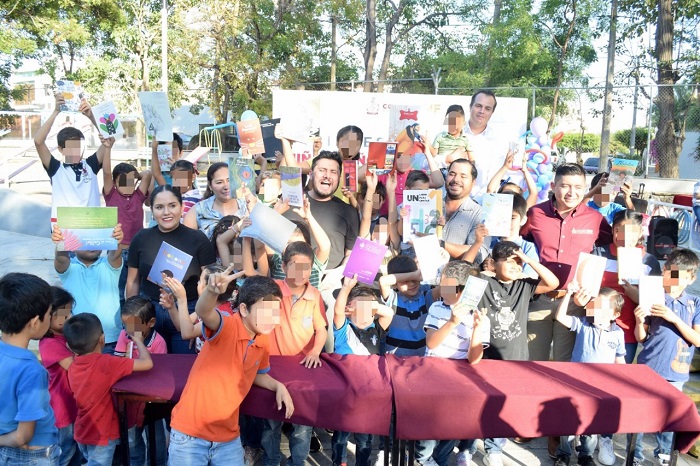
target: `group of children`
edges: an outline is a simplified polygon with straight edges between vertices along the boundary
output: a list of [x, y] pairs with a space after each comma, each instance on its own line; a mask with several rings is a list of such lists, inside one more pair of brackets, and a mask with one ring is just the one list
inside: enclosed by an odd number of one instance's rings
[[[303, 220], [281, 254], [266, 250], [265, 244], [246, 238], [238, 240], [241, 259], [232, 258], [235, 237], [250, 223], [244, 219], [224, 219], [212, 242], [222, 247], [221, 264], [204, 267], [197, 288], [199, 296], [194, 312], [189, 311], [185, 288], [178, 280], [165, 276], [160, 302], [184, 340], [192, 340], [198, 352], [185, 388], [168, 423], [156, 423], [157, 463], [214, 464], [254, 464], [261, 455], [264, 466], [279, 466], [282, 422], [240, 415], [238, 408], [253, 384], [274, 392], [278, 408], [289, 419], [294, 411], [293, 397], [284, 385], [269, 375], [270, 355], [303, 356], [301, 363], [311, 371], [323, 364], [324, 345], [331, 340], [333, 352], [345, 355], [381, 355], [441, 357], [477, 364], [483, 359], [528, 360], [528, 303], [561, 286], [556, 275], [539, 262], [536, 248], [519, 235], [532, 199], [525, 199], [519, 186], [506, 183], [498, 190], [514, 195], [510, 235], [491, 239], [484, 225], [477, 226], [474, 242], [459, 260], [451, 260], [441, 268], [436, 286], [427, 285], [415, 259], [414, 247], [403, 237], [398, 218], [404, 212], [398, 198], [396, 172], [381, 180], [367, 172], [364, 185], [354, 202], [362, 219], [359, 233], [396, 250], [374, 287], [359, 284], [356, 276], [344, 278], [328, 315], [318, 285], [331, 244], [306, 203], [297, 211]], [[152, 369], [151, 354], [167, 352], [167, 345], [156, 329], [154, 302], [139, 296], [124, 297], [124, 247], [142, 226], [142, 214], [151, 175], [121, 163], [110, 170], [110, 140], [105, 140], [96, 156], [62, 165], [43, 149], [53, 118], [40, 133], [39, 152], [50, 176], [95, 176], [103, 162], [105, 203], [119, 207], [119, 224], [112, 232], [120, 247], [104, 256], [98, 251], [56, 252], [55, 265], [63, 287], [52, 287], [33, 275], [12, 273], [0, 278], [0, 368], [6, 376], [0, 380], [0, 392], [7, 401], [0, 406], [0, 463], [69, 464], [110, 465], [119, 439], [117, 416], [111, 397], [111, 385], [133, 372]], [[645, 264], [663, 274], [665, 303], [654, 306], [649, 313], [625, 304], [635, 287], [603, 287], [596, 297], [572, 281], [555, 319], [576, 334], [572, 362], [631, 363], [628, 351], [636, 341], [644, 345], [637, 358], [680, 389], [686, 380], [693, 346], [700, 345], [700, 311], [697, 300], [684, 291], [695, 280], [700, 262], [694, 252], [678, 248], [669, 256], [662, 270], [649, 259]], [[417, 441], [416, 458], [419, 463], [446, 466], [455, 448], [457, 466], [470, 466], [477, 439], [449, 440]], [[332, 460], [335, 465], [347, 465], [347, 443], [354, 434], [356, 465], [369, 465], [373, 441], [369, 434], [334, 431], [332, 437]], [[302, 466], [309, 454], [314, 428], [292, 423], [289, 433], [290, 465]], [[129, 448], [133, 464], [144, 465], [143, 405], [129, 412]], [[194, 205], [197, 201], [192, 165], [173, 163], [170, 182]], [[641, 220], [624, 208], [612, 216], [615, 240], [625, 244], [625, 235], [641, 236]], [[479, 304], [469, 307], [460, 298], [470, 275], [488, 282]], [[430, 189], [436, 181], [421, 170], [407, 170], [402, 189]], [[483, 439], [486, 465], [501, 466], [505, 439]], [[591, 465], [595, 436], [581, 436], [578, 449], [578, 464]], [[602, 434], [598, 459], [604, 465], [615, 464], [611, 434]], [[555, 465], [567, 466], [573, 452], [568, 438], [562, 438]], [[566, 314], [571, 301], [597, 314], [595, 321]], [[663, 460], [670, 452], [670, 434], [660, 433], [656, 455]], [[380, 206], [387, 200], [387, 236], [371, 235], [381, 224]], [[58, 133], [59, 150], [63, 152], [82, 136]], [[32, 339], [39, 340], [41, 365], [27, 347]], [[160, 183], [169, 183], [154, 163], [153, 177]], [[597, 252], [614, 262], [616, 255], [613, 247]], [[66, 240], [56, 225], [52, 237], [56, 244]], [[446, 135], [438, 146], [452, 148]], [[635, 460], [643, 460], [639, 443]], [[490, 254], [477, 264], [483, 250]]]

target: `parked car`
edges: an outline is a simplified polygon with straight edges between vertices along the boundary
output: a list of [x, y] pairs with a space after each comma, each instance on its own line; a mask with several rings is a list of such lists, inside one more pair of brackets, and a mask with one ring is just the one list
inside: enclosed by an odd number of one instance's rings
[[[590, 157], [585, 160], [583, 167], [586, 174], [596, 174], [600, 171], [598, 170], [599, 164], [599, 157]], [[614, 156], [610, 155], [612, 156], [608, 156], [607, 170], [609, 173], [612, 165], [612, 159]]]

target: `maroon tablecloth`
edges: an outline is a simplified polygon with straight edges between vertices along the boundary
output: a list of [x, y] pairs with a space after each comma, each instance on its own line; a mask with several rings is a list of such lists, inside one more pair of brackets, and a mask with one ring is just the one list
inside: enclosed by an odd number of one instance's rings
[[677, 449], [686, 453], [700, 434], [700, 417], [692, 401], [644, 365], [618, 365], [539, 362], [483, 361], [473, 366], [464, 361], [418, 357], [402, 359], [387, 355], [387, 363], [391, 372], [395, 400], [398, 438], [413, 440], [429, 438], [444, 439], [499, 437], [535, 437], [562, 434], [677, 431]]
[[[301, 357], [275, 356], [270, 357], [270, 375], [285, 383], [293, 399], [296, 411], [290, 421], [300, 424], [346, 431], [388, 435], [392, 408], [392, 391], [385, 359], [378, 356], [344, 356], [323, 354], [323, 365], [312, 370], [300, 365]], [[149, 396], [155, 399], [178, 401], [195, 358], [191, 355], [153, 355], [154, 367], [149, 371], [135, 373], [119, 381], [112, 389], [116, 392], [125, 392]], [[283, 411], [277, 411], [274, 393], [254, 385], [241, 407], [243, 413], [265, 418], [283, 420]]]

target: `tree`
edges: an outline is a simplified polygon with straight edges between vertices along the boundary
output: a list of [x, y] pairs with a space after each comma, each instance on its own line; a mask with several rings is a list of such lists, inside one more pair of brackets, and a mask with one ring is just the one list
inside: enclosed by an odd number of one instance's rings
[[[635, 131], [635, 153], [630, 155], [640, 158], [647, 146], [648, 132], [648, 128], [644, 127], [637, 127]], [[620, 144], [620, 148], [629, 148], [631, 143], [631, 137], [632, 129], [625, 129], [613, 133], [612, 138], [615, 141]]]

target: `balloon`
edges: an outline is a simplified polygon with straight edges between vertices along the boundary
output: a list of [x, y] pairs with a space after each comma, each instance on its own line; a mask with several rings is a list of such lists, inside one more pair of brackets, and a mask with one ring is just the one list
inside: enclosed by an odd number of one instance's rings
[[540, 163], [538, 166], [538, 170], [543, 176], [547, 171], [547, 165], [545, 164]]
[[561, 131], [559, 133], [555, 134], [552, 138], [551, 142], [551, 146], [554, 147], [563, 137], [565, 132]]
[[538, 153], [534, 153], [532, 157], [532, 160], [537, 163], [540, 164], [541, 164], [544, 162], [545, 158], [542, 154]]
[[526, 139], [528, 145], [536, 143], [537, 139], [537, 137], [531, 136], [527, 136]]
[[536, 172], [538, 164], [531, 160], [532, 161], [528, 161], [526, 164], [527, 167], [530, 168]]
[[548, 126], [547, 122], [544, 118], [540, 117], [535, 117], [530, 124], [530, 129], [532, 132], [532, 134], [538, 138], [546, 135], [547, 128]]
[[549, 144], [549, 139], [547, 135], [545, 134], [538, 138], [538, 143], [541, 147], [548, 146]]
[[250, 110], [247, 110], [242, 113], [240, 122], [241, 121], [254, 120], [258, 118], [258, 116], [254, 111]]
[[528, 151], [534, 149], [539, 150], [540, 148], [539, 144], [538, 144], [535, 142], [530, 145]]
[[541, 147], [541, 149], [542, 151], [547, 154], [551, 154], [552, 150], [550, 145], [545, 145]]

